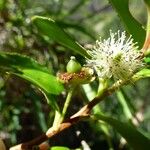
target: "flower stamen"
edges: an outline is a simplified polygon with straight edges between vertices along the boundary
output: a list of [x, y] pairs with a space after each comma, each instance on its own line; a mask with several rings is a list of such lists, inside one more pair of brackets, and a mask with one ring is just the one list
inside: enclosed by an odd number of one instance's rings
[[118, 80], [120, 79], [122, 80], [126, 79], [125, 80], [132, 76], [136, 71], [142, 67], [143, 67], [142, 56], [138, 49], [137, 43], [133, 43], [133, 40], [131, 35], [128, 39], [126, 36], [126, 34], [127, 33], [118, 31], [119, 32], [115, 33], [110, 32], [110, 36], [108, 39], [104, 39], [102, 42], [102, 39], [96, 41], [96, 43], [92, 50], [90, 50], [88, 51], [92, 58], [87, 60], [87, 64], [88, 66], [92, 66], [96, 71], [99, 77], [102, 78], [110, 78], [112, 77]]

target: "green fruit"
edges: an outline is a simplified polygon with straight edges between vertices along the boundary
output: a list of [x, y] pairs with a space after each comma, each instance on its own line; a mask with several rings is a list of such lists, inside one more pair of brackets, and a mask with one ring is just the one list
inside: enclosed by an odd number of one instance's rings
[[68, 73], [75, 73], [80, 72], [81, 68], [82, 68], [80, 63], [78, 62], [74, 56], [71, 56], [71, 58], [66, 67]]

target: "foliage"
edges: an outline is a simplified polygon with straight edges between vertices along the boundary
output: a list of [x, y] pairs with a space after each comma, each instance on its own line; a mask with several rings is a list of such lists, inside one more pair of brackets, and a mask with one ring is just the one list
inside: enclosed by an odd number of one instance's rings
[[[87, 0], [69, 1], [57, 0], [43, 1], [39, 0], [35, 1], [22, 0], [18, 1], [12, 0], [1, 0], [0, 3], [0, 51], [0, 66], [1, 70], [0, 75], [0, 108], [1, 112], [0, 117], [0, 136], [5, 142], [7, 146], [13, 150], [12, 145], [23, 143], [23, 146], [32, 146], [25, 149], [30, 149], [38, 145], [40, 149], [40, 142], [50, 138], [48, 149], [63, 149], [98, 149], [123, 149], [148, 150], [150, 146], [150, 137], [149, 132], [150, 115], [148, 102], [149, 92], [149, 79], [150, 75], [149, 62], [149, 25], [150, 21], [144, 17], [146, 13], [144, 3], [147, 7], [147, 13], [149, 16], [149, 0], [140, 1], [136, 0], [129, 3], [129, 0], [111, 0], [91, 1]], [[143, 68], [132, 76], [128, 76], [129, 80], [116, 81], [116, 79], [100, 79], [94, 71], [94, 67], [86, 65], [86, 61], [93, 57], [88, 52], [99, 35], [102, 39], [108, 37], [110, 30], [114, 32], [118, 30], [122, 31], [127, 30], [128, 34], [131, 35], [139, 50], [143, 53], [144, 61]], [[40, 137], [34, 140], [38, 143], [32, 145], [24, 142], [31, 140], [38, 136]], [[132, 14], [131, 10], [140, 5], [138, 13]], [[74, 72], [73, 61], [80, 69]], [[70, 72], [66, 68], [68, 62], [72, 70]], [[77, 60], [69, 60], [73, 54]], [[122, 136], [128, 142], [122, 144]], [[118, 55], [115, 58], [119, 64], [118, 59], [122, 56]], [[43, 131], [46, 135], [46, 137], [41, 136]], [[77, 122], [74, 128], [70, 126]], [[147, 21], [147, 30], [142, 26], [146, 26]], [[62, 131], [68, 127], [68, 131]], [[89, 84], [84, 85], [85, 81]], [[68, 134], [70, 138], [67, 140]], [[120, 22], [120, 18], [123, 23]]]

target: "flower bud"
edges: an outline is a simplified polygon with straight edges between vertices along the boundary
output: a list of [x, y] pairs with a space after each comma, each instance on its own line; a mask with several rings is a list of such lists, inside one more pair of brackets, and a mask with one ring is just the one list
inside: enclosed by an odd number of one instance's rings
[[71, 58], [66, 67], [68, 73], [75, 73], [80, 72], [82, 67], [81, 66], [81, 65], [76, 59], [74, 56], [71, 56]]

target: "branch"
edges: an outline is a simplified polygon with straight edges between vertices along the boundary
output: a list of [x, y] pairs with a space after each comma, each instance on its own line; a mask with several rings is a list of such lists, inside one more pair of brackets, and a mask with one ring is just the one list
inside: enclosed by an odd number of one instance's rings
[[[58, 129], [56, 130], [57, 129], [53, 127], [49, 128], [47, 132], [32, 140], [28, 142], [20, 144], [10, 148], [10, 150], [31, 150], [37, 145], [38, 145], [52, 137], [58, 134], [66, 129], [70, 127], [74, 124], [80, 121], [81, 120], [89, 118], [90, 113], [94, 106], [96, 105], [105, 98], [105, 97], [110, 95], [117, 89], [121, 86], [128, 82], [129, 81], [118, 81], [109, 88], [104, 91], [100, 96], [96, 97], [86, 105], [82, 107], [79, 111], [59, 125]], [[43, 150], [39, 147], [41, 146], [38, 146], [39, 150]], [[45, 150], [47, 150], [46, 148]]]

